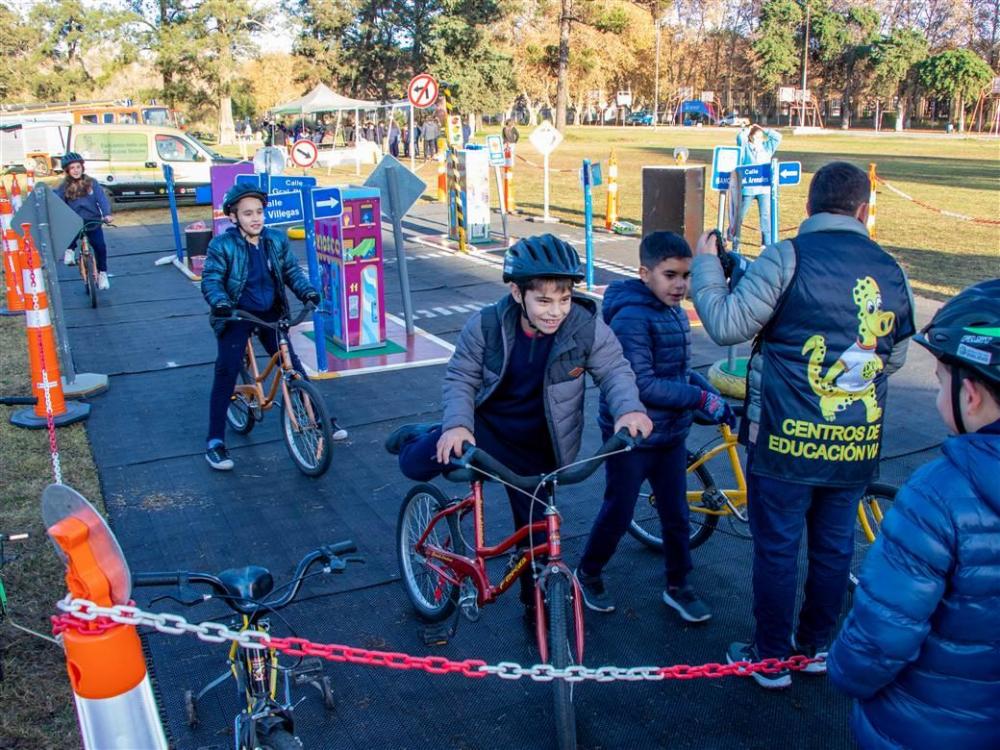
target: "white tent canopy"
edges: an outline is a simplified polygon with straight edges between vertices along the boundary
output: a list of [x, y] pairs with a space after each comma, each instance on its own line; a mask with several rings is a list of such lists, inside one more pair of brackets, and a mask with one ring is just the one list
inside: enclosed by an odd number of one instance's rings
[[310, 114], [348, 110], [369, 110], [379, 108], [408, 106], [408, 102], [404, 100], [392, 102], [384, 102], [361, 100], [344, 96], [335, 92], [323, 83], [319, 83], [313, 90], [303, 96], [288, 102], [277, 105], [269, 110], [273, 114]]

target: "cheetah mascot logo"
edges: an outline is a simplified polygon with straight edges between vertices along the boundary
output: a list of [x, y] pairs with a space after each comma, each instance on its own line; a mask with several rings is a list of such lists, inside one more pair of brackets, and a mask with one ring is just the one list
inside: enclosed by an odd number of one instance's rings
[[870, 276], [858, 280], [853, 289], [853, 300], [858, 308], [858, 334], [856, 342], [843, 353], [824, 375], [822, 369], [827, 350], [825, 339], [822, 335], [813, 335], [806, 342], [802, 350], [803, 355], [811, 352], [808, 365], [808, 379], [813, 392], [819, 397], [822, 416], [828, 421], [834, 421], [837, 413], [845, 411], [858, 400], [865, 405], [867, 423], [874, 423], [881, 417], [882, 411], [877, 402], [874, 379], [885, 366], [876, 352], [877, 338], [886, 336], [893, 330], [895, 313], [883, 311], [881, 294], [877, 282]]

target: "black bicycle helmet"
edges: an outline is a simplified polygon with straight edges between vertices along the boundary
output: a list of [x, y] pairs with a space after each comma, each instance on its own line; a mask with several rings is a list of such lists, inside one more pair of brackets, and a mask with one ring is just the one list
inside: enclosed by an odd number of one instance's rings
[[507, 250], [504, 258], [503, 281], [519, 283], [536, 278], [567, 278], [580, 282], [585, 278], [577, 252], [572, 245], [550, 234], [523, 238]]
[[231, 187], [226, 193], [223, 200], [222, 207], [223, 214], [228, 215], [238, 202], [243, 198], [250, 196], [259, 198], [266, 207], [268, 200], [267, 193], [257, 186], [249, 183], [238, 182]]
[[65, 154], [61, 157], [61, 167], [64, 172], [70, 164], [77, 163], [84, 163], [84, 157], [79, 153], [70, 151]]
[[993, 279], [968, 287], [939, 309], [931, 321], [913, 338], [917, 343], [925, 347], [938, 359], [952, 367], [952, 404], [956, 425], [961, 432], [965, 432], [961, 417], [958, 398], [962, 379], [967, 376], [984, 381], [995, 389], [1000, 388], [1000, 279]]

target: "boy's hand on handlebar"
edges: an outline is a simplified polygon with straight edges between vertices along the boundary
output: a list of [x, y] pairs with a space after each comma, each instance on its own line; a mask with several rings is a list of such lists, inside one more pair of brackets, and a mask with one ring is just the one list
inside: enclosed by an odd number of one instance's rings
[[699, 408], [703, 410], [710, 418], [718, 424], [728, 424], [730, 428], [734, 428], [736, 424], [736, 417], [731, 407], [727, 401], [719, 395], [708, 391], [703, 391]]
[[311, 304], [315, 307], [319, 307], [321, 300], [320, 294], [316, 291], [311, 291], [305, 295], [303, 301], [307, 303]]
[[469, 443], [475, 446], [475, 439], [472, 433], [466, 427], [455, 427], [443, 432], [437, 444], [437, 449], [436, 458], [439, 463], [448, 464], [452, 457], [460, 457], [463, 452], [465, 443]]
[[103, 217], [103, 222], [106, 224], [111, 224], [113, 221], [114, 216], [109, 214]]
[[630, 412], [619, 417], [614, 426], [614, 433], [626, 428], [632, 437], [640, 435], [644, 438], [649, 436], [653, 429], [653, 425], [648, 415], [642, 412]]
[[232, 303], [228, 301], [217, 303], [212, 306], [212, 315], [218, 318], [227, 318], [231, 317], [234, 311]]

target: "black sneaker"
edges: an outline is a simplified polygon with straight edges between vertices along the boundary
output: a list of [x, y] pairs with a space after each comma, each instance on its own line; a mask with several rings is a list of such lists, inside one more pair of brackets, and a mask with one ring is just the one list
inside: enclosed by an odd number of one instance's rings
[[[784, 689], [791, 686], [791, 672], [785, 668], [772, 674], [757, 671], [750, 673], [753, 679], [762, 687], [769, 689]], [[739, 662], [758, 662], [762, 660], [757, 652], [756, 647], [751, 643], [735, 642], [729, 645], [726, 656], [727, 663], [731, 664]]]
[[662, 599], [665, 604], [678, 612], [685, 621], [693, 623], [703, 622], [711, 619], [712, 614], [709, 608], [697, 595], [691, 586], [669, 587], [662, 593]]
[[405, 424], [393, 431], [385, 440], [384, 447], [390, 454], [397, 455], [405, 444], [416, 439], [439, 426], [439, 423], [416, 423], [414, 424]]
[[792, 655], [803, 655], [810, 659], [818, 659], [823, 660], [808, 664], [803, 669], [797, 670], [808, 674], [825, 674], [827, 671], [826, 660], [828, 657], [829, 646], [818, 647], [804, 644], [800, 646], [793, 635], [791, 641], [792, 651]]
[[589, 576], [577, 569], [574, 573], [579, 583], [585, 606], [589, 609], [597, 612], [608, 613], [615, 611], [615, 602], [605, 589], [601, 576]]
[[206, 451], [205, 458], [213, 469], [221, 471], [228, 471], [234, 469], [234, 463], [224, 445], [217, 445], [211, 447]]

